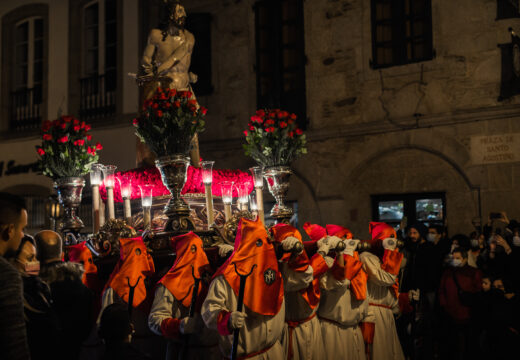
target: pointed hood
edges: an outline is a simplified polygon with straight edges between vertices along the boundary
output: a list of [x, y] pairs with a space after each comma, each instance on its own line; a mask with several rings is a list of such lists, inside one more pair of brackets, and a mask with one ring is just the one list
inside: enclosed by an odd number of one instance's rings
[[393, 238], [397, 239], [396, 232], [393, 227], [383, 222], [369, 222], [369, 231], [371, 235], [371, 239], [369, 242], [371, 246], [370, 252], [376, 255], [381, 259], [383, 255], [382, 241], [387, 238], [393, 237]]
[[92, 278], [97, 278], [98, 269], [94, 263], [92, 254], [90, 250], [86, 245], [85, 242], [82, 242], [77, 244], [68, 246], [66, 247], [69, 261], [82, 264], [84, 268], [84, 272], [82, 278], [82, 282], [88, 287], [93, 290], [91, 286]]
[[222, 275], [238, 297], [240, 282], [240, 276], [236, 273], [234, 263], [239, 274], [248, 274], [255, 265], [251, 274], [246, 281], [244, 296], [244, 303], [251, 311], [263, 315], [276, 315], [279, 311], [283, 301], [283, 281], [278, 268], [278, 263], [273, 245], [268, 242], [268, 235], [262, 222], [258, 219], [253, 221], [241, 217], [237, 229], [234, 251], [224, 264], [215, 273], [214, 277]]
[[[191, 303], [193, 288], [195, 281], [193, 276], [201, 279], [203, 273], [209, 270], [209, 262], [203, 249], [203, 242], [194, 232], [189, 233], [171, 238], [171, 246], [175, 249], [176, 255], [176, 259], [173, 265], [166, 275], [158, 282], [162, 284], [170, 291], [177, 301], [181, 302], [184, 307], [188, 308]], [[202, 287], [199, 287], [198, 295], [202, 292]]]
[[113, 289], [124, 302], [128, 304], [129, 290], [128, 280], [133, 287], [137, 283], [134, 294], [132, 307], [138, 307], [146, 298], [146, 292], [145, 281], [146, 277], [153, 275], [155, 271], [154, 263], [152, 258], [149, 254], [141, 236], [134, 238], [120, 238], [120, 258], [113, 271], [104, 289], [109, 287]]
[[334, 236], [338, 237], [342, 239], [353, 239], [353, 235], [351, 231], [348, 228], [337, 225], [331, 224], [327, 224], [326, 227], [326, 231], [329, 236]]

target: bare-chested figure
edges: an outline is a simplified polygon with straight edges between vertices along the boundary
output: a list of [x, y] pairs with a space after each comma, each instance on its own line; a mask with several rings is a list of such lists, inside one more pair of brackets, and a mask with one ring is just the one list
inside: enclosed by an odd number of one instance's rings
[[168, 24], [164, 24], [164, 29], [152, 29], [148, 38], [148, 43], [144, 51], [141, 63], [143, 73], [146, 75], [154, 75], [165, 76], [173, 80], [168, 87], [180, 90], [191, 90], [189, 83], [196, 81], [195, 75], [188, 72], [190, 64], [192, 51], [195, 41], [194, 36], [184, 28], [186, 20], [186, 13], [184, 7], [177, 1], [170, 0], [166, 3], [169, 13]]
[[[190, 84], [197, 82], [197, 76], [189, 71], [192, 53], [195, 42], [194, 36], [184, 28], [187, 16], [184, 8], [178, 0], [162, 0], [169, 18], [160, 25], [160, 29], [152, 29], [148, 37], [148, 42], [141, 61], [140, 79], [151, 78], [142, 82], [141, 103], [152, 96], [158, 86], [167, 87], [179, 90], [189, 90], [193, 94], [191, 99], [196, 99]], [[144, 144], [137, 142], [137, 166], [153, 165], [154, 156]], [[199, 167], [199, 155], [198, 138], [195, 134], [190, 154], [192, 166]]]

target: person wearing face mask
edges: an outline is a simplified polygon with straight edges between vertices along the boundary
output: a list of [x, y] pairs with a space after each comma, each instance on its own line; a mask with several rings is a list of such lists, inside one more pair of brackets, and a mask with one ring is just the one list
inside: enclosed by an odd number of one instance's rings
[[47, 284], [42, 281], [39, 276], [40, 263], [36, 258], [36, 249], [34, 239], [29, 235], [25, 235], [22, 239], [20, 246], [12, 261], [22, 276], [23, 283], [24, 309], [28, 342], [31, 355], [31, 359], [49, 359], [55, 357], [57, 351], [60, 347], [60, 336], [58, 320], [51, 306], [52, 303], [50, 289]]
[[471, 308], [474, 304], [474, 294], [482, 290], [482, 273], [477, 269], [470, 267], [467, 263], [467, 251], [461, 248], [455, 248], [452, 254], [451, 266], [444, 271], [439, 288], [439, 299], [440, 305], [444, 313], [443, 319], [444, 327], [443, 332], [444, 338], [441, 344], [441, 359], [448, 359], [454, 358], [458, 359], [478, 355], [473, 353], [478, 348], [477, 344], [473, 342], [476, 338], [471, 316]]

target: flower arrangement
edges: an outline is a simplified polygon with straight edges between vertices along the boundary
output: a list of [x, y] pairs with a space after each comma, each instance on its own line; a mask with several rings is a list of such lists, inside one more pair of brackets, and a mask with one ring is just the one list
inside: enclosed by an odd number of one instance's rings
[[208, 110], [203, 107], [199, 107], [197, 101], [193, 99], [191, 91], [178, 91], [174, 89], [162, 89], [159, 87], [151, 99], [146, 100], [143, 105], [143, 109], [139, 118], [134, 119], [133, 124], [136, 129], [136, 135], [159, 157], [175, 154], [188, 154], [193, 136], [197, 133], [204, 131], [205, 124], [204, 118]]
[[287, 166], [300, 155], [306, 153], [306, 138], [301, 129], [297, 127], [296, 119], [296, 115], [279, 109], [259, 109], [252, 117], [248, 125], [248, 129], [244, 131], [246, 142], [243, 146], [246, 154], [250, 156], [260, 165], [265, 167], [274, 166]]
[[79, 177], [89, 173], [91, 164], [98, 162], [99, 156], [97, 152], [103, 148], [99, 142], [95, 144], [92, 141], [92, 137], [88, 132], [92, 129], [90, 125], [71, 116], [62, 116], [58, 119], [53, 121], [44, 121], [42, 128], [42, 145], [36, 146], [36, 150], [39, 156], [39, 167], [43, 174], [55, 180], [59, 178], [70, 177]]

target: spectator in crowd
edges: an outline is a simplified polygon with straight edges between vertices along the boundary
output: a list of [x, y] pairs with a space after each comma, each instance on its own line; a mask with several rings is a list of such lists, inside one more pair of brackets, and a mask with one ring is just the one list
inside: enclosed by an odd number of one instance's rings
[[490, 352], [488, 331], [490, 322], [490, 315], [492, 295], [492, 288], [493, 278], [488, 275], [482, 275], [482, 291], [475, 295], [475, 302], [474, 302], [471, 315], [472, 319], [472, 323], [475, 328], [479, 345], [480, 358], [485, 359], [493, 358]]
[[489, 326], [487, 331], [488, 335], [490, 351], [494, 359], [510, 359], [512, 354], [517, 354], [520, 349], [519, 343], [520, 339], [520, 300], [518, 296], [518, 292], [512, 286], [511, 282], [506, 279], [500, 278], [496, 278], [493, 282], [492, 296], [491, 301]]
[[42, 281], [38, 275], [39, 271], [39, 263], [36, 259], [36, 251], [34, 238], [26, 234], [22, 239], [20, 246], [13, 260], [14, 265], [22, 275], [24, 299], [24, 310], [27, 332], [28, 343], [32, 360], [53, 358], [60, 347], [60, 343], [61, 335], [59, 331], [57, 319], [51, 306], [52, 301], [49, 286]]
[[444, 271], [439, 288], [439, 299], [440, 305], [444, 312], [444, 328], [443, 333], [444, 337], [441, 343], [441, 359], [457, 359], [475, 356], [478, 345], [475, 340], [476, 334], [472, 327], [471, 318], [471, 307], [474, 302], [474, 294], [481, 291], [482, 275], [479, 270], [471, 267], [467, 264], [467, 251], [462, 248], [455, 248], [452, 253], [452, 259], [451, 266]]
[[77, 359], [82, 342], [87, 338], [95, 321], [92, 311], [93, 293], [82, 283], [83, 269], [82, 264], [62, 261], [63, 255], [62, 250], [63, 246], [62, 239], [58, 233], [47, 229], [36, 234], [35, 238], [37, 246], [38, 258], [41, 264], [40, 277], [50, 285], [53, 302], [52, 306], [58, 318], [60, 326], [63, 332], [63, 355], [68, 359]]
[[7, 259], [15, 255], [18, 248], [24, 235], [24, 229], [27, 225], [27, 213], [25, 204], [23, 199], [8, 193], [0, 193], [0, 315], [0, 348], [2, 360], [24, 360], [30, 358], [23, 310], [23, 287], [20, 273], [11, 265]]
[[103, 310], [100, 321], [99, 332], [99, 336], [103, 341], [105, 345], [105, 351], [101, 360], [145, 360], [150, 358], [131, 345], [132, 335], [135, 333], [133, 325], [130, 320], [130, 316], [126, 305], [121, 303], [114, 303], [109, 305]]
[[[407, 232], [407, 240], [405, 246], [404, 252], [406, 260], [400, 288], [400, 293], [407, 293], [411, 291], [418, 291], [420, 295], [418, 302], [414, 302], [415, 311], [408, 314], [403, 314], [399, 320], [399, 332], [405, 354], [420, 359], [427, 359], [431, 357], [433, 345], [432, 319], [435, 301], [435, 292], [437, 288], [437, 281], [434, 273], [442, 266], [436, 263], [436, 254], [434, 251], [434, 242], [427, 241], [428, 234], [428, 230], [422, 223], [418, 222], [408, 227]], [[413, 329], [410, 335], [407, 329], [409, 328]], [[421, 340], [417, 341], [420, 336]]]

